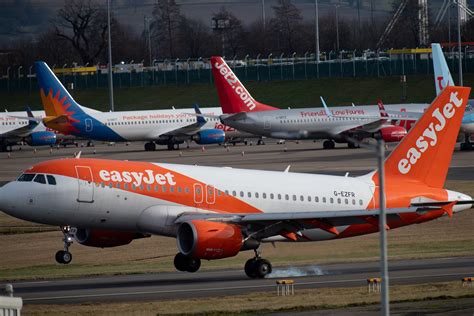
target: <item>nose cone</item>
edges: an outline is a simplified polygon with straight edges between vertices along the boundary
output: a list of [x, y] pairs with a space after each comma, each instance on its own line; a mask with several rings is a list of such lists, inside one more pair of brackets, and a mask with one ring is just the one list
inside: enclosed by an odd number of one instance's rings
[[7, 185], [4, 185], [0, 187], [0, 211], [2, 211], [8, 213], [7, 211], [8, 205], [8, 195], [6, 191], [7, 191]]

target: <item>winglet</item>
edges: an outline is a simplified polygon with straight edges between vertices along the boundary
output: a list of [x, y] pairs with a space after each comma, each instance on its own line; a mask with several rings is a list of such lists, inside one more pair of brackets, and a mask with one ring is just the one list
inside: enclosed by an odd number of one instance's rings
[[455, 85], [453, 80], [448, 66], [442, 50], [440, 44], [436, 43], [432, 43], [432, 54], [434, 70], [435, 78], [435, 83], [436, 93], [438, 96], [445, 87]]
[[79, 151], [75, 156], [75, 159], [79, 159], [81, 157], [81, 153], [83, 152]]
[[288, 165], [284, 171], [284, 173], [288, 173], [290, 169], [291, 165]]
[[197, 122], [203, 125], [207, 122], [203, 116], [201, 115], [202, 113], [200, 109], [198, 104], [197, 103], [193, 105], [197, 118]]
[[453, 215], [453, 208], [458, 202], [457, 200], [450, 203], [443, 206], [442, 205], [442, 210], [444, 210], [447, 215], [451, 218]]
[[332, 117], [333, 116], [328, 107], [325, 101], [321, 95], [320, 98], [322, 102], [325, 112], [328, 117]]
[[388, 115], [386, 111], [383, 103], [382, 100], [379, 99], [378, 102], [378, 106], [381, 118], [382, 117], [388, 117]]

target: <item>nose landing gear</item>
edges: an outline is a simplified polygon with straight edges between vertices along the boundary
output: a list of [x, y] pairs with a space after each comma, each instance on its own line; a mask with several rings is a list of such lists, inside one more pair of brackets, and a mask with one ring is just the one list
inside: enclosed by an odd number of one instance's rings
[[267, 260], [260, 257], [260, 253], [256, 249], [255, 251], [255, 257], [248, 260], [244, 266], [244, 270], [247, 276], [251, 278], [264, 278], [264, 277], [272, 272], [272, 267], [271, 263]]
[[64, 236], [63, 240], [64, 244], [64, 250], [60, 250], [56, 253], [55, 258], [58, 263], [63, 264], [69, 264], [72, 260], [72, 254], [68, 251], [69, 247], [73, 242], [74, 239], [73, 236], [72, 228], [69, 226], [63, 226], [62, 225], [61, 230]]

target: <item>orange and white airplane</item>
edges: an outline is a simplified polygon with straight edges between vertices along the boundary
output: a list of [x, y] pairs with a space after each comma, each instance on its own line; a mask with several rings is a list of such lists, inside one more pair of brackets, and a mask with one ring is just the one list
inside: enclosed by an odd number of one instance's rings
[[[260, 257], [258, 249], [261, 242], [276, 241], [301, 242], [346, 238], [377, 232], [379, 228], [379, 187], [377, 170], [361, 177], [348, 177], [281, 172], [140, 162], [78, 158], [45, 161], [27, 169], [17, 180], [0, 187], [0, 209], [13, 216], [30, 221], [60, 226], [64, 233], [64, 250], [56, 252], [56, 260], [61, 263], [70, 263], [72, 256], [68, 249], [74, 238], [83, 245], [99, 247], [110, 247], [128, 244], [134, 239], [156, 234], [176, 237], [179, 251], [174, 260], [175, 268], [181, 271], [195, 272], [199, 269], [202, 259], [212, 260], [235, 256], [242, 250], [255, 250], [255, 257], [246, 261], [245, 272], [249, 277], [260, 278], [272, 272], [271, 262]], [[443, 188], [470, 90], [464, 87], [446, 87], [407, 135], [385, 161], [386, 183], [387, 229], [425, 222], [471, 208], [474, 202], [470, 196]]]

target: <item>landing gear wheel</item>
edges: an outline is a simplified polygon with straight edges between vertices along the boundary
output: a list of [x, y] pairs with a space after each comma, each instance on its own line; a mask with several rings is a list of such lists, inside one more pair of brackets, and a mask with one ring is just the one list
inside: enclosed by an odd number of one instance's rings
[[348, 142], [348, 148], [352, 149], [356, 148], [360, 148], [360, 147], [359, 145], [352, 142]]
[[61, 264], [69, 264], [72, 260], [72, 255], [70, 252], [62, 250], [61, 250], [57, 252], [55, 256], [56, 261]]
[[194, 272], [198, 271], [201, 265], [201, 260], [199, 259], [195, 259], [191, 257], [185, 255], [181, 253], [177, 253], [174, 259], [174, 264], [175, 268], [179, 271], [185, 271], [193, 273]]
[[272, 272], [272, 267], [271, 263], [267, 260], [263, 259], [257, 259], [255, 263], [254, 264], [254, 271], [256, 278], [264, 278], [264, 277]]
[[147, 142], [149, 143], [145, 143], [144, 147], [145, 151], [154, 151], [156, 150], [156, 146], [155, 143], [151, 142]]
[[335, 142], [331, 140], [325, 140], [323, 143], [323, 148], [326, 149], [334, 149], [335, 147]]
[[255, 264], [257, 260], [257, 258], [254, 258], [247, 260], [246, 264], [245, 262], [244, 270], [246, 274], [249, 278], [256, 278], [255, 269]]

